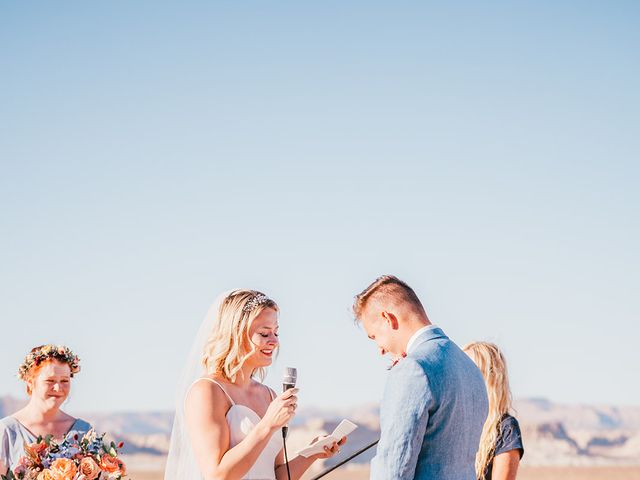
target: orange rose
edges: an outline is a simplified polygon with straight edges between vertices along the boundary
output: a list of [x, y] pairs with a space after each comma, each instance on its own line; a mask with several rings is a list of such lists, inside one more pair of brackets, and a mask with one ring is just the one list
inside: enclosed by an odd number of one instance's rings
[[102, 456], [100, 463], [100, 468], [105, 471], [110, 473], [114, 473], [119, 471], [121, 463], [118, 458], [107, 454]]
[[50, 469], [46, 469], [44, 470], [38, 474], [37, 479], [38, 480], [56, 480], [52, 473]]
[[79, 467], [79, 470], [81, 474], [85, 476], [86, 480], [95, 480], [100, 473], [100, 468], [93, 458], [89, 457], [86, 457], [81, 460]]
[[77, 468], [75, 464], [71, 459], [65, 458], [59, 458], [54, 460], [50, 467], [51, 472], [55, 478], [55, 480], [73, 480], [73, 479], [77, 472]]

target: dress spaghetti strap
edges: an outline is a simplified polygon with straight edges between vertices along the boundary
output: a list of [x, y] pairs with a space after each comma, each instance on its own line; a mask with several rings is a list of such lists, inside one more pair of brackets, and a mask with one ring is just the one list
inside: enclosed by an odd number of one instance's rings
[[272, 401], [274, 400], [276, 395], [274, 391], [271, 388], [267, 387], [266, 387], [268, 390], [270, 394], [271, 399]]
[[217, 385], [223, 392], [230, 402], [232, 406], [236, 405], [234, 401], [223, 386], [217, 381], [207, 377], [202, 377], [193, 382], [192, 386], [194, 385], [201, 380], [206, 380], [211, 382]]

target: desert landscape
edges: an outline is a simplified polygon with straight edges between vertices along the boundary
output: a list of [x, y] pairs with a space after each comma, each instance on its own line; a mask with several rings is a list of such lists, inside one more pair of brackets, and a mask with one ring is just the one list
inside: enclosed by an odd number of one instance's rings
[[[640, 479], [640, 467], [525, 467], [520, 468], [518, 476], [519, 480], [636, 480]], [[348, 469], [344, 471], [337, 470], [324, 477], [328, 480], [364, 480], [368, 479], [368, 469]], [[163, 476], [161, 472], [131, 472], [131, 478], [137, 480], [163, 480]], [[306, 479], [312, 478], [312, 476], [307, 476]]]
[[[640, 480], [640, 407], [628, 406], [624, 407], [601, 405], [571, 405], [554, 403], [543, 399], [522, 399], [516, 402], [516, 412], [522, 426], [525, 454], [518, 478], [525, 480]], [[79, 415], [90, 421], [98, 431], [109, 432], [115, 439], [124, 441], [123, 456], [128, 465], [130, 478], [136, 480], [162, 480], [165, 457], [168, 449], [173, 416], [171, 412], [87, 413]], [[379, 437], [378, 408], [375, 403], [342, 410], [311, 408], [301, 409], [291, 427], [288, 443], [290, 452], [294, 452], [306, 445], [311, 438], [332, 431], [342, 418], [348, 418], [360, 426], [350, 436], [339, 457], [317, 464], [304, 478], [309, 480]], [[368, 478], [368, 464], [375, 452], [372, 448], [344, 466], [326, 475], [327, 480], [358, 480]], [[9, 397], [0, 397], [0, 416], [7, 415], [21, 406], [22, 401]]]

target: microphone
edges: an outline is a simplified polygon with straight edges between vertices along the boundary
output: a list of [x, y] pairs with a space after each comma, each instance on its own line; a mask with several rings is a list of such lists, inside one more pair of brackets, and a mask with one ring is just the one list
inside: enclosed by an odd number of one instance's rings
[[[287, 367], [284, 374], [283, 379], [283, 392], [293, 388], [296, 386], [297, 376], [297, 369], [292, 367]], [[288, 431], [288, 426], [286, 425], [282, 427], [283, 438], [286, 438]]]

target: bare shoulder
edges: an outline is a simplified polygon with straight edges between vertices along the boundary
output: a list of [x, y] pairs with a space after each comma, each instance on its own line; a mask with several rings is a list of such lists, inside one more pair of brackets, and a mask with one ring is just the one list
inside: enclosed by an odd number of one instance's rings
[[26, 420], [25, 412], [25, 408], [23, 408], [4, 418], [8, 419], [12, 418], [23, 424]]
[[200, 411], [205, 410], [225, 412], [229, 409], [230, 403], [228, 398], [222, 387], [210, 378], [204, 377], [195, 382], [188, 391], [185, 401], [187, 410], [191, 410], [193, 407]]

